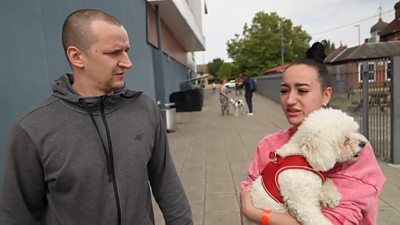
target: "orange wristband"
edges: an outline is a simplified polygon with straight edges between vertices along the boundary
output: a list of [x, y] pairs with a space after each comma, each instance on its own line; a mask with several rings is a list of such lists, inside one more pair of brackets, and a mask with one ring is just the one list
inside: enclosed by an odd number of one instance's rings
[[269, 225], [270, 217], [271, 210], [263, 209], [262, 221], [262, 225]]

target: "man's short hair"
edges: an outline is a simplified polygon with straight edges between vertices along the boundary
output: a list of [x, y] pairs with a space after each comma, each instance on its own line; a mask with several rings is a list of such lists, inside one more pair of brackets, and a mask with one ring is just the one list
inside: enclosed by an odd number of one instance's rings
[[71, 13], [65, 20], [63, 25], [62, 34], [62, 45], [66, 54], [68, 47], [75, 46], [81, 50], [84, 51], [88, 49], [92, 43], [96, 41], [96, 37], [93, 36], [91, 29], [91, 23], [95, 20], [102, 20], [118, 26], [122, 26], [121, 22], [118, 19], [111, 15], [102, 11], [95, 9], [81, 9]]

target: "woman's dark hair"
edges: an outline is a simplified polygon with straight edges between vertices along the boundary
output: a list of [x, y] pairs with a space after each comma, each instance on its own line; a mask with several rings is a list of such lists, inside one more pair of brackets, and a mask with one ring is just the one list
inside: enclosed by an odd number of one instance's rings
[[324, 90], [329, 87], [332, 87], [331, 78], [331, 77], [327, 68], [324, 64], [324, 60], [326, 56], [325, 52], [325, 48], [320, 42], [316, 42], [307, 50], [305, 58], [297, 60], [289, 66], [302, 64], [310, 66], [315, 68], [317, 71], [319, 75], [319, 79], [321, 83], [322, 89]]

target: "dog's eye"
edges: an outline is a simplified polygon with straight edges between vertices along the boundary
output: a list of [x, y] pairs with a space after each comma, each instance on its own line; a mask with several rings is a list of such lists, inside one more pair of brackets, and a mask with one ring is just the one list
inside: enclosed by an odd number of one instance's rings
[[349, 137], [345, 137], [344, 145], [345, 143], [345, 145], [349, 144], [350, 140], [350, 138]]

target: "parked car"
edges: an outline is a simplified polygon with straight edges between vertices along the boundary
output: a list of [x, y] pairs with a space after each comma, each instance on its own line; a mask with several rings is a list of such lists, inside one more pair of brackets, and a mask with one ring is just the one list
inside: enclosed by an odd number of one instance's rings
[[230, 88], [235, 88], [236, 87], [236, 83], [235, 80], [230, 80], [229, 82], [225, 83], [225, 87]]

